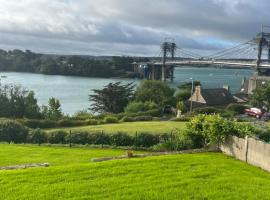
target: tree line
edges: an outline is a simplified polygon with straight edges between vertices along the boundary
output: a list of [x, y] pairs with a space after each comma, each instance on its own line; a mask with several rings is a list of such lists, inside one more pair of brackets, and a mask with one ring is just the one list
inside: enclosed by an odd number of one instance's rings
[[122, 57], [115, 56], [113, 57], [101, 57], [79, 56], [71, 56], [49, 55], [34, 53], [28, 50], [25, 51], [17, 50], [18, 49], [9, 51], [0, 50], [0, 71], [6, 71], [25, 72], [38, 73], [52, 75], [71, 75], [75, 76], [98, 77], [120, 77], [137, 76], [131, 73], [132, 69], [132, 63], [136, 61], [148, 61], [148, 58]]

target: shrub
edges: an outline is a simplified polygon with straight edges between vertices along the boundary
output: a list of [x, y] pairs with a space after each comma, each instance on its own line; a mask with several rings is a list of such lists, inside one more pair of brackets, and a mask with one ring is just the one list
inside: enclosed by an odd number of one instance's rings
[[226, 119], [221, 117], [218, 115], [199, 115], [191, 119], [191, 121], [187, 123], [186, 127], [186, 133], [185, 131], [186, 136], [192, 140], [194, 145], [193, 148], [199, 148], [208, 146], [210, 144], [219, 144], [225, 140], [230, 133], [231, 135], [234, 127], [234, 124]]
[[130, 146], [134, 145], [134, 138], [131, 136], [125, 133], [119, 132], [116, 134], [111, 135], [111, 144], [117, 146]]
[[76, 112], [73, 117], [74, 119], [81, 120], [85, 120], [89, 119], [93, 117], [92, 113], [91, 115], [87, 110], [82, 110], [77, 112]]
[[133, 102], [129, 103], [125, 109], [125, 113], [133, 113], [144, 112], [150, 110], [157, 109], [158, 107], [159, 106], [155, 103], [150, 101], [145, 101], [147, 102]]
[[38, 128], [30, 131], [28, 136], [27, 141], [28, 142], [32, 143], [37, 144], [47, 143], [47, 136], [46, 132]]
[[135, 117], [135, 121], [152, 121], [153, 119], [153, 117], [151, 116], [137, 116], [139, 117]]
[[258, 135], [259, 139], [260, 139], [268, 143], [270, 142], [270, 132], [268, 131], [264, 131], [266, 132], [262, 132], [262, 133]]
[[35, 129], [38, 128], [54, 128], [58, 126], [58, 125], [57, 121], [49, 120], [43, 120], [29, 119], [25, 119], [21, 121], [23, 125], [27, 126], [27, 127]]
[[108, 116], [106, 118], [105, 116], [104, 122], [107, 123], [118, 123], [119, 122], [117, 118], [116, 117]]
[[133, 117], [129, 117], [125, 116], [126, 117], [123, 117], [121, 121], [126, 122], [134, 122], [137, 120]]
[[75, 132], [77, 133], [66, 134], [65, 139], [66, 142], [69, 143], [77, 144], [81, 144], [86, 145], [84, 144], [89, 144], [90, 140], [89, 142], [89, 133], [87, 132]]
[[67, 132], [59, 130], [60, 131], [56, 131], [50, 132], [48, 134], [48, 142], [52, 144], [65, 144], [66, 142], [66, 136], [68, 135]]
[[159, 143], [159, 136], [147, 133], [140, 133], [136, 138], [135, 142], [136, 146], [145, 147], [150, 147]]
[[181, 122], [186, 122], [190, 121], [190, 118], [188, 117], [183, 117], [179, 118], [171, 118], [170, 121]]
[[89, 144], [94, 144], [101, 145], [99, 144], [110, 145], [111, 143], [110, 136], [107, 134], [105, 134], [101, 132], [95, 132], [97, 133], [92, 133], [88, 135], [88, 138]]
[[57, 123], [59, 127], [68, 127], [81, 126], [88, 125], [87, 121], [78, 120], [64, 119], [63, 120], [59, 120]]
[[201, 114], [216, 114], [221, 113], [221, 110], [214, 107], [201, 107], [203, 108], [198, 108], [194, 110], [196, 113]]
[[244, 114], [245, 112], [245, 108], [246, 110], [247, 106], [240, 104], [231, 104], [227, 106], [226, 109], [226, 110], [231, 111], [238, 114]]
[[99, 123], [99, 121], [94, 119], [90, 119], [86, 121], [87, 125], [98, 125]]
[[18, 143], [22, 143], [26, 142], [28, 131], [25, 127], [16, 121], [15, 120], [1, 119], [0, 122], [0, 141], [7, 142], [12, 143], [10, 142]]

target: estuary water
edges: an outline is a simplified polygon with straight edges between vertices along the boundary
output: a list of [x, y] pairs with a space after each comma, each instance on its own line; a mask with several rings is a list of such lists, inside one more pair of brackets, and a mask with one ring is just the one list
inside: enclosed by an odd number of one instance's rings
[[[83, 110], [89, 108], [91, 104], [88, 99], [88, 95], [93, 93], [92, 89], [100, 89], [109, 83], [120, 81], [123, 83], [133, 82], [137, 85], [140, 80], [136, 79], [105, 78], [92, 78], [68, 76], [50, 75], [35, 74], [29, 73], [7, 72], [0, 72], [0, 82], [3, 84], [15, 84], [20, 85], [26, 89], [34, 91], [38, 100], [39, 105], [47, 105], [48, 99], [54, 97], [60, 100], [63, 112], [71, 115], [80, 110]], [[167, 81], [171, 86], [175, 87], [189, 81], [190, 78], [201, 82], [204, 88], [212, 88], [221, 87], [224, 85], [229, 85], [232, 92], [236, 92], [240, 87], [243, 78], [251, 76], [254, 71], [250, 69], [231, 69], [209, 68], [200, 68], [183, 67], [175, 69], [175, 78], [173, 82]]]

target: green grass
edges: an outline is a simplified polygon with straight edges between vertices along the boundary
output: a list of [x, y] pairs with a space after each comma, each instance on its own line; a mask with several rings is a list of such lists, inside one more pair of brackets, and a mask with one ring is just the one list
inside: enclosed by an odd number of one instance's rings
[[270, 199], [270, 174], [257, 168], [218, 153], [209, 153], [152, 157], [110, 161], [99, 163], [93, 163], [87, 162], [91, 157], [122, 154], [121, 151], [108, 150], [82, 149], [73, 149], [45, 147], [17, 146], [0, 145], [1, 153], [1, 165], [9, 163], [20, 163], [24, 160], [31, 161], [36, 152], [40, 152], [40, 161], [46, 161], [51, 160], [55, 165], [45, 168], [33, 168], [24, 170], [6, 171], [0, 171], [0, 199], [7, 200], [37, 200], [49, 200], [53, 199], [66, 200], [111, 199], [140, 200], [144, 199], [149, 200], [154, 199], [158, 200], [163, 199], [211, 199], [215, 200], [220, 199]]
[[150, 121], [152, 122], [130, 122], [113, 124], [109, 124], [92, 126], [85, 126], [79, 127], [65, 128], [49, 129], [49, 131], [62, 130], [70, 131], [68, 130], [77, 131], [102, 131], [102, 130], [106, 133], [116, 133], [120, 131], [132, 134], [135, 134], [137, 130], [137, 132], [146, 132], [155, 134], [162, 133], [169, 133], [173, 130], [177, 128], [178, 129], [184, 129], [185, 127], [185, 122], [174, 122], [170, 121], [158, 122], [153, 121], [155, 122]]
[[54, 166], [67, 165], [76, 164], [89, 163], [92, 157], [102, 157], [123, 155], [127, 151], [121, 150], [104, 149], [84, 148], [79, 148], [57, 147], [40, 146], [28, 145], [14, 145], [0, 144], [0, 166], [4, 166], [20, 164], [35, 163], [43, 163], [47, 162]]

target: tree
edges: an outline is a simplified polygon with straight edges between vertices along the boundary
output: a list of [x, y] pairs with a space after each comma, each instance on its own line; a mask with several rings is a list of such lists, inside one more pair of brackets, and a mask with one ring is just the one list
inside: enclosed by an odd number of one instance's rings
[[176, 105], [176, 101], [174, 97], [173, 96], [175, 91], [174, 89], [169, 87], [166, 83], [159, 81], [147, 80], [143, 80], [145, 81], [141, 81], [141, 82], [137, 89], [135, 93], [136, 99], [137, 101], [146, 102], [148, 101], [153, 102], [159, 105], [172, 104]]
[[58, 120], [62, 118], [63, 116], [61, 109], [61, 105], [59, 100], [54, 98], [50, 98], [48, 104], [48, 108], [47, 106], [43, 106], [42, 110], [43, 110], [42, 112], [45, 117], [46, 118], [52, 120]]
[[268, 110], [270, 109], [270, 83], [265, 83], [267, 84], [263, 85], [255, 90], [251, 96], [250, 101], [251, 105], [256, 106], [254, 107], [265, 108]]
[[33, 91], [29, 91], [20, 87], [21, 86], [13, 85], [1, 85], [0, 83], [0, 117], [13, 117], [20, 118], [24, 117], [29, 118], [41, 118], [40, 108], [39, 107], [37, 103], [37, 100]]
[[115, 83], [110, 83], [102, 89], [100, 90], [94, 90], [93, 89], [94, 93], [93, 95], [89, 95], [89, 102], [93, 102], [91, 106], [90, 110], [94, 112], [98, 112], [103, 113], [101, 112], [118, 113], [123, 112], [128, 103], [134, 98], [134, 84], [132, 83], [125, 84], [121, 84], [121, 82], [117, 82]]

